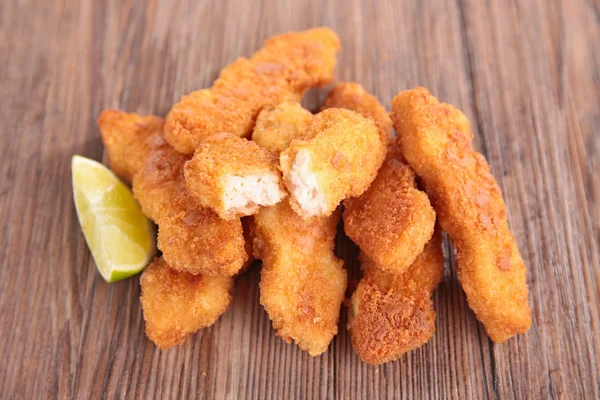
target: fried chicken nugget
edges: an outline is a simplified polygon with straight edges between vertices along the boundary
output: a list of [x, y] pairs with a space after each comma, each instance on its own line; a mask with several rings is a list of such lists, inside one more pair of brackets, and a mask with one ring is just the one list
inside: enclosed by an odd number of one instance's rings
[[196, 91], [182, 98], [171, 110], [167, 116], [164, 129], [166, 140], [178, 151], [187, 154], [193, 153], [203, 139], [220, 132], [229, 132], [241, 137], [250, 136], [257, 115], [264, 106], [278, 104], [284, 101], [292, 100], [299, 101], [308, 88], [323, 86], [332, 81], [336, 58], [336, 54], [340, 47], [339, 38], [333, 31], [327, 28], [316, 28], [301, 32], [292, 32], [279, 35], [267, 40], [263, 48], [253, 54], [251, 59], [240, 58], [223, 70], [211, 88]]
[[288, 148], [290, 143], [294, 139], [309, 139], [308, 134], [308, 128], [313, 118], [313, 114], [309, 111], [305, 109], [297, 102], [290, 101], [284, 102], [274, 107], [269, 105], [263, 109], [258, 116], [252, 136], [252, 140], [261, 147], [278, 156], [282, 152]]
[[286, 195], [281, 184], [280, 172], [277, 168], [276, 159], [272, 154], [255, 143], [229, 133], [222, 133], [211, 136], [202, 142], [184, 168], [185, 182], [188, 190], [202, 206], [211, 208], [222, 218], [228, 220], [250, 215], [256, 214], [260, 207], [274, 205], [283, 199]]
[[[254, 218], [253, 229], [255, 256], [263, 261], [260, 286], [260, 299], [280, 336], [289, 343], [293, 340], [313, 357], [324, 352], [338, 330], [337, 323], [347, 284], [347, 274], [343, 267], [343, 262], [334, 256], [334, 242], [339, 215], [337, 211], [327, 217], [316, 217], [306, 221], [295, 213], [286, 200], [275, 206], [262, 208]], [[252, 137], [276, 155], [288, 147], [291, 140], [305, 136], [312, 114], [296, 103], [282, 103], [276, 107], [261, 111]]]
[[365, 91], [361, 85], [354, 83], [340, 83], [333, 88], [324, 102], [321, 109], [336, 108], [346, 108], [360, 113], [364, 116], [372, 118], [378, 127], [382, 141], [389, 146], [387, 156], [375, 179], [367, 191], [358, 197], [345, 200], [343, 217], [344, 221], [344, 229], [349, 238], [360, 247], [362, 252], [381, 269], [393, 274], [403, 274], [413, 263], [433, 234], [435, 222], [435, 214], [426, 194], [416, 188], [414, 172], [405, 162], [397, 146], [390, 143], [392, 122], [385, 109], [374, 96]]
[[406, 272], [400, 275], [392, 275], [381, 270], [361, 252], [361, 259], [364, 275], [352, 297], [348, 325], [354, 350], [363, 361], [372, 364], [380, 364], [400, 358], [404, 354], [425, 344], [434, 335], [436, 314], [430, 296], [444, 277], [444, 259], [441, 247], [441, 231], [437, 230], [422, 252]]
[[344, 229], [349, 238], [360, 247], [361, 251], [381, 269], [392, 274], [402, 274], [411, 266], [433, 234], [436, 216], [427, 195], [416, 187], [414, 171], [403, 160], [398, 150], [390, 151], [375, 180], [364, 194], [357, 198], [344, 200]]
[[105, 148], [107, 151], [110, 168], [122, 179], [128, 183], [131, 183], [133, 176], [141, 167], [146, 157], [153, 151], [168, 146], [162, 135], [164, 119], [154, 116], [142, 116], [117, 110], [103, 110], [97, 121]]
[[233, 277], [194, 275], [187, 272], [176, 271], [170, 267], [164, 259], [161, 257], [156, 259], [145, 269], [140, 278], [141, 292], [140, 300], [146, 325], [146, 335], [159, 347], [163, 349], [183, 343], [187, 337], [201, 329], [212, 325], [227, 309], [231, 300], [230, 292], [232, 287]]
[[294, 211], [305, 218], [330, 215], [343, 199], [359, 196], [366, 191], [376, 175], [384, 159], [386, 152], [385, 144], [381, 141], [377, 126], [371, 118], [366, 118], [353, 111], [342, 109], [327, 109], [314, 116], [308, 132], [309, 140], [294, 139], [280, 157], [280, 167], [283, 173], [284, 183], [290, 194], [290, 202]]
[[381, 139], [386, 146], [390, 143], [391, 139], [392, 122], [386, 110], [376, 97], [367, 92], [360, 84], [351, 82], [343, 82], [338, 84], [330, 91], [321, 108], [321, 111], [332, 108], [343, 108], [357, 112], [365, 117], [369, 117], [373, 119], [379, 129]]
[[338, 210], [328, 217], [316, 217], [309, 220], [305, 220], [293, 212], [288, 202], [284, 201], [274, 206], [262, 208], [254, 218], [253, 235], [255, 256], [263, 261], [260, 286], [260, 298], [279, 336], [289, 343], [294, 340], [299, 347], [313, 356], [323, 353], [339, 330], [337, 326], [341, 305], [344, 299], [347, 283], [347, 274], [343, 267], [343, 261], [334, 256], [334, 242], [339, 215]]
[[493, 341], [497, 343], [503, 342], [516, 334], [525, 332], [531, 327], [531, 313], [528, 303], [528, 292], [525, 266], [507, 222], [506, 209], [499, 186], [494, 179], [485, 158], [472, 148], [472, 135], [467, 118], [462, 112], [450, 105], [441, 103], [424, 88], [416, 88], [398, 94], [393, 100], [392, 117], [404, 155], [411, 166], [421, 178], [438, 216], [442, 227], [449, 235], [457, 250], [457, 271], [469, 304]]
[[159, 225], [158, 247], [163, 253], [164, 258], [171, 268], [195, 274], [232, 276], [238, 272], [247, 260], [242, 224], [239, 218], [228, 221], [223, 220], [213, 211], [198, 204], [185, 187], [184, 172], [184, 164], [190, 158], [169, 147], [155, 152], [149, 156], [133, 179], [133, 192], [144, 213]]

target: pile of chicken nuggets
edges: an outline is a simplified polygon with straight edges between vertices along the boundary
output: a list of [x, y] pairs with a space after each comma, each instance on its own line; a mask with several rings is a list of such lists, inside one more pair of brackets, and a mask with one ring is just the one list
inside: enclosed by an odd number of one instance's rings
[[469, 122], [461, 110], [440, 102], [423, 87], [401, 92], [393, 99], [391, 114], [357, 83], [341, 83], [334, 86], [316, 115], [299, 105], [308, 89], [331, 84], [341, 40], [331, 29], [319, 28], [272, 37], [250, 58], [240, 58], [224, 69], [212, 87], [190, 93], [173, 106], [165, 119], [105, 109], [97, 120], [112, 170], [130, 184], [144, 214], [158, 225], [158, 248], [162, 252], [141, 275], [141, 302], [148, 337], [161, 349], [183, 343], [189, 335], [211, 325], [228, 309], [235, 277], [246, 270], [255, 258], [262, 260], [260, 300], [280, 337], [314, 356], [324, 353], [338, 331], [339, 314], [345, 301], [348, 280], [343, 261], [333, 253], [340, 218], [346, 235], [359, 246], [362, 277], [348, 302], [348, 328], [355, 351], [364, 362], [375, 364], [391, 361], [426, 343], [434, 335], [436, 314], [430, 297], [445, 275], [441, 231], [445, 231], [456, 249], [457, 271], [469, 305], [493, 341], [499, 343], [530, 329], [531, 322], [525, 266], [508, 225], [502, 194], [484, 157], [473, 149]]

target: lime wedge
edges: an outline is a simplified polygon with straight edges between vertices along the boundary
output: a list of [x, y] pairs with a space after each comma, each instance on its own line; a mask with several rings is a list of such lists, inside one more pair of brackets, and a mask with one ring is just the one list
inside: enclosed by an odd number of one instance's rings
[[119, 180], [115, 174], [102, 164], [90, 159], [75, 155], [72, 159], [72, 179], [74, 200], [80, 225], [99, 272], [107, 282], [113, 282], [127, 278], [140, 272], [151, 262], [156, 253], [156, 240], [154, 226], [142, 213], [129, 188]]

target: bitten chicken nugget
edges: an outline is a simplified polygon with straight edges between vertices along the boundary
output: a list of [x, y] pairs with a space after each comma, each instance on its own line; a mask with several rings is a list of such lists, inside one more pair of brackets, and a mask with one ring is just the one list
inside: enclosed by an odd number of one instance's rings
[[433, 336], [435, 329], [435, 312], [431, 298], [432, 293], [444, 277], [444, 259], [441, 247], [441, 231], [438, 230], [415, 261], [404, 274], [394, 276], [381, 270], [361, 253], [362, 268], [364, 275], [352, 297], [348, 325], [354, 350], [363, 361], [372, 364], [380, 364], [400, 358], [405, 353], [423, 345]]
[[155, 152], [149, 156], [133, 179], [133, 192], [144, 213], [159, 225], [158, 248], [163, 252], [163, 256], [171, 268], [196, 274], [232, 276], [239, 271], [248, 258], [246, 253], [242, 225], [240, 219], [226, 221], [222, 219], [213, 211], [198, 204], [185, 187], [183, 168], [189, 157], [181, 154], [170, 147]]
[[140, 278], [141, 292], [140, 300], [146, 325], [146, 334], [157, 346], [164, 349], [183, 343], [188, 336], [203, 328], [210, 326], [227, 310], [231, 300], [230, 294], [233, 278], [229, 277], [197, 275], [173, 270], [162, 257], [156, 259], [145, 269]]
[[507, 222], [506, 209], [499, 186], [494, 179], [485, 158], [472, 148], [472, 135], [467, 118], [462, 112], [448, 104], [441, 103], [424, 88], [418, 88], [399, 93], [393, 100], [392, 118], [406, 160], [421, 178], [429, 195], [442, 227], [449, 235], [457, 250], [458, 274], [469, 304], [493, 341], [499, 343], [504, 342], [513, 335], [527, 331], [531, 325], [531, 314], [527, 298], [526, 269]]
[[280, 173], [277, 168], [276, 159], [272, 154], [255, 143], [228, 133], [221, 133], [210, 137], [203, 141], [197, 149], [193, 157], [185, 165], [184, 171], [186, 186], [188, 190], [202, 206], [211, 208], [222, 218], [227, 220], [255, 214], [261, 206], [270, 206], [276, 204], [284, 198], [286, 194], [281, 184]]
[[344, 109], [328, 109], [316, 115], [309, 128], [308, 134], [309, 140], [293, 140], [288, 149], [281, 153], [280, 164], [286, 186], [290, 195], [290, 202], [294, 211], [305, 218], [330, 215], [343, 199], [359, 196], [367, 190], [383, 161], [386, 153], [386, 148], [380, 139], [377, 126], [371, 118], [366, 118], [355, 112]]
[[392, 274], [400, 274], [410, 267], [432, 236], [435, 223], [435, 214], [426, 194], [417, 189], [415, 181], [415, 174], [405, 162], [397, 145], [390, 143], [392, 122], [385, 109], [376, 98], [364, 90], [358, 83], [341, 83], [333, 88], [324, 102], [322, 109], [335, 108], [346, 108], [360, 113], [364, 116], [372, 118], [378, 126], [383, 143], [389, 144], [387, 156], [375, 179], [367, 191], [357, 198], [344, 200], [344, 229], [349, 238], [360, 247], [362, 252], [380, 268]]
[[142, 116], [117, 110], [104, 110], [97, 121], [105, 148], [108, 154], [110, 168], [121, 178], [128, 183], [131, 183], [134, 174], [140, 169], [145, 158], [153, 151], [168, 146], [162, 135], [164, 122], [162, 118], [154, 116]]
[[271, 106], [265, 107], [258, 116], [252, 136], [252, 140], [260, 146], [273, 154], [278, 155], [289, 147], [290, 142], [294, 139], [310, 139], [306, 136], [308, 133], [308, 128], [313, 118], [313, 114], [309, 111], [305, 109], [297, 102], [283, 102], [275, 107]]
[[338, 210], [328, 217], [305, 220], [293, 212], [288, 202], [283, 201], [275, 206], [262, 208], [258, 214], [254, 216], [254, 246], [255, 256], [263, 261], [260, 286], [260, 298], [279, 336], [289, 343], [294, 340], [299, 347], [313, 356], [323, 353], [339, 330], [337, 326], [341, 305], [344, 299], [347, 282], [347, 274], [343, 267], [343, 261], [334, 256], [334, 243], [339, 215]]
[[340, 45], [338, 36], [329, 28], [316, 28], [305, 31], [286, 33], [267, 40], [263, 48], [256, 52], [251, 59], [240, 58], [223, 70], [211, 88], [196, 91], [182, 98], [171, 110], [167, 116], [165, 126], [165, 139], [181, 153], [192, 154], [203, 139], [220, 132], [229, 132], [241, 137], [250, 136], [257, 115], [264, 106], [277, 104], [290, 100], [299, 101], [308, 88], [324, 86], [332, 80], [336, 57]]
[[365, 117], [371, 117], [378, 126], [382, 142], [387, 146], [391, 139], [392, 122], [385, 108], [381, 105], [376, 97], [370, 94], [358, 83], [347, 82], [343, 82], [338, 84], [330, 91], [321, 108], [323, 110], [333, 108], [342, 108], [351, 110], [359, 113]]

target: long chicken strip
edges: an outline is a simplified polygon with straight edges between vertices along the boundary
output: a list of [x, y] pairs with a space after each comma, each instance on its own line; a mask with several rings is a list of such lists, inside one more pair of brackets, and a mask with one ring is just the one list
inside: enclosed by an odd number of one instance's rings
[[388, 145], [388, 154], [376, 178], [365, 193], [358, 197], [345, 200], [343, 217], [344, 221], [344, 229], [349, 238], [360, 247], [361, 251], [381, 269], [393, 274], [403, 274], [413, 263], [433, 234], [435, 222], [435, 214], [426, 194], [416, 188], [414, 171], [405, 163], [397, 145], [391, 143], [391, 134], [392, 122], [386, 110], [374, 96], [365, 91], [363, 87], [356, 83], [340, 83], [332, 89], [323, 104], [322, 109], [335, 108], [346, 108], [360, 113], [364, 116], [372, 118], [378, 126], [382, 142]]
[[[315, 356], [324, 352], [338, 330], [337, 323], [347, 284], [347, 275], [343, 267], [343, 261], [334, 256], [334, 242], [339, 215], [338, 210], [328, 217], [316, 217], [306, 221], [294, 212], [286, 200], [274, 206], [262, 208], [254, 218], [253, 230], [255, 255], [263, 261], [260, 286], [260, 299], [273, 323], [278, 335], [288, 342], [295, 341], [300, 348]], [[304, 134], [307, 111], [297, 105], [284, 104], [262, 112], [256, 128], [259, 133], [261, 144], [275, 153], [282, 151], [293, 138]], [[285, 127], [281, 138], [277, 134], [276, 127]]]
[[201, 206], [186, 189], [183, 168], [189, 157], [179, 153], [171, 147], [154, 152], [149, 156], [133, 179], [133, 191], [145, 214], [154, 220], [159, 225], [158, 240], [158, 247], [171, 268], [195, 274], [232, 276], [238, 272], [247, 260], [242, 224], [239, 218], [227, 221], [222, 219], [212, 210]]
[[309, 127], [307, 140], [294, 139], [280, 157], [280, 166], [283, 173], [284, 181], [290, 195], [290, 200], [293, 210], [305, 218], [330, 215], [344, 199], [359, 196], [366, 191], [374, 179], [384, 159], [386, 152], [385, 144], [381, 141], [378, 127], [371, 118], [366, 118], [354, 111], [336, 108], [323, 111], [316, 115]]
[[400, 358], [404, 354], [426, 343], [435, 333], [435, 312], [431, 298], [432, 293], [444, 277], [444, 259], [441, 247], [441, 231], [438, 230], [415, 261], [405, 273], [400, 275], [392, 275], [381, 270], [361, 252], [361, 265], [364, 275], [352, 297], [348, 325], [354, 350], [363, 361], [372, 364], [380, 364]]
[[164, 119], [154, 116], [142, 116], [117, 110], [103, 110], [97, 121], [104, 145], [107, 151], [110, 168], [122, 179], [128, 183], [132, 181], [134, 175], [141, 167], [145, 159], [151, 152], [168, 146], [162, 135]]
[[298, 101], [309, 88], [323, 86], [332, 81], [336, 58], [340, 45], [338, 36], [329, 28], [316, 28], [301, 32], [292, 32], [279, 35], [267, 40], [263, 48], [256, 52], [250, 59], [240, 58], [223, 70], [211, 88], [196, 91], [182, 98], [170, 111], [166, 119], [165, 128], [165, 138], [178, 151], [187, 154], [193, 153], [203, 139], [220, 132], [227, 132], [243, 137], [250, 135], [257, 116], [261, 109], [268, 105], [275, 105], [288, 100]]
[[493, 341], [500, 344], [516, 334], [525, 332], [531, 327], [531, 314], [527, 298], [526, 269], [507, 222], [506, 209], [499, 186], [494, 179], [485, 158], [472, 148], [472, 135], [467, 118], [462, 112], [450, 105], [441, 103], [424, 88], [418, 88], [399, 93], [393, 100], [392, 118], [403, 153], [410, 165], [421, 178], [438, 216], [442, 227], [449, 235], [457, 250], [458, 274], [469, 304]]
[[140, 278], [141, 292], [140, 300], [146, 325], [146, 334], [157, 346], [164, 349], [183, 343], [188, 336], [203, 328], [210, 326], [227, 310], [231, 300], [232, 277], [196, 275], [171, 269], [161, 256], [156, 259], [145, 269]]
[[288, 202], [284, 201], [275, 206], [263, 208], [254, 218], [254, 246], [255, 256], [263, 261], [260, 286], [260, 300], [268, 314], [278, 335], [289, 343], [294, 340], [299, 347], [313, 356], [323, 353], [338, 331], [337, 323], [347, 284], [347, 275], [343, 267], [343, 261], [334, 256], [334, 243], [339, 215], [337, 211], [328, 217], [305, 220], [293, 212]]

